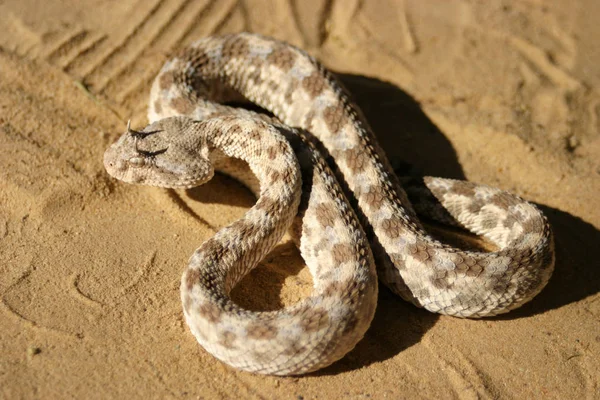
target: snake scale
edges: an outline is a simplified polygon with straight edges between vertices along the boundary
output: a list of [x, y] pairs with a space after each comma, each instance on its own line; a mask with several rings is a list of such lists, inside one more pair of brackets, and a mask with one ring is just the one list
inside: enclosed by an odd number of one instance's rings
[[[462, 181], [427, 176], [402, 187], [358, 107], [352, 103], [338, 80], [307, 53], [286, 43], [255, 34], [243, 33], [203, 38], [177, 54], [165, 64], [152, 85], [148, 116], [151, 124], [140, 131], [129, 129], [105, 152], [104, 165], [109, 174], [126, 182], [172, 188], [188, 188], [207, 182], [216, 170], [237, 178], [254, 192], [258, 201], [243, 217], [222, 229], [195, 251], [182, 277], [181, 294], [185, 319], [200, 344], [218, 359], [238, 369], [264, 374], [293, 375], [315, 371], [343, 357], [364, 335], [374, 315], [378, 293], [377, 278], [404, 299], [433, 312], [462, 317], [483, 317], [507, 312], [532, 299], [546, 284], [554, 268], [554, 245], [551, 229], [543, 213], [535, 206], [506, 191]], [[263, 259], [289, 228], [313, 277], [314, 293], [297, 303], [276, 311], [245, 311], [228, 297], [231, 289]], [[481, 235], [497, 247], [495, 251], [467, 251], [441, 243], [426, 232], [416, 214]], [[274, 117], [222, 104], [243, 98], [270, 112]]]

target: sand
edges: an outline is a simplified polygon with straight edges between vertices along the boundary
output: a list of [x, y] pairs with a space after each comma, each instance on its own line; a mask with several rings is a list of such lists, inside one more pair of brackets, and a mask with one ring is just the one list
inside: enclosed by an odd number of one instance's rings
[[[600, 398], [600, 67], [600, 4], [597, 0], [513, 1], [428, 0], [310, 1], [112, 1], [0, 0], [0, 375], [0, 398], [240, 398], [324, 399], [335, 398]], [[183, 321], [178, 290], [180, 275], [194, 249], [217, 230], [239, 217], [255, 201], [247, 190], [231, 179], [219, 177], [202, 188], [175, 192], [123, 184], [108, 177], [102, 166], [103, 151], [124, 129], [128, 117], [136, 127], [143, 125], [151, 80], [172, 51], [206, 35], [244, 30], [267, 34], [305, 48], [342, 77], [365, 112], [385, 148], [404, 173], [463, 178], [512, 191], [541, 206], [554, 226], [557, 251], [556, 271], [546, 289], [529, 304], [505, 316], [481, 320], [467, 320], [435, 315], [407, 304], [382, 287], [375, 321], [357, 348], [336, 364], [310, 376], [294, 378], [264, 377], [236, 371], [215, 360], [198, 345]], [[237, 302], [254, 309], [275, 309], [309, 294], [311, 279], [293, 245], [284, 241], [235, 292]]]

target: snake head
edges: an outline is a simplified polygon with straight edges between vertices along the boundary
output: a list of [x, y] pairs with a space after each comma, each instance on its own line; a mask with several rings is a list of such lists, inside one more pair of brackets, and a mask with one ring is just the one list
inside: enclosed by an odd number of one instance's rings
[[209, 159], [207, 146], [202, 142], [201, 136], [192, 130], [193, 120], [185, 117], [173, 117], [157, 121], [147, 126], [140, 131], [133, 130], [128, 122], [127, 130], [118, 140], [107, 149], [104, 155], [104, 167], [110, 175], [124, 182], [169, 188], [188, 188], [200, 185], [212, 178], [214, 171]]

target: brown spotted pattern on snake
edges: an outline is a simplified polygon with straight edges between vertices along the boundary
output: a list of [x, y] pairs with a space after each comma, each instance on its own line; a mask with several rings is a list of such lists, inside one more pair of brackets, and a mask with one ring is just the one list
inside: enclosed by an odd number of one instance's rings
[[[373, 317], [377, 293], [373, 254], [379, 279], [401, 297], [433, 312], [462, 317], [490, 316], [510, 311], [532, 299], [546, 284], [554, 268], [554, 245], [550, 226], [538, 208], [514, 195], [494, 188], [462, 181], [429, 177], [402, 187], [359, 109], [351, 102], [338, 81], [308, 54], [290, 45], [255, 34], [243, 33], [202, 39], [182, 51], [164, 65], [152, 86], [149, 110], [150, 125], [140, 132], [129, 130], [104, 155], [108, 173], [124, 181], [172, 188], [191, 187], [210, 179], [214, 168], [243, 181], [258, 197], [257, 203], [239, 220], [219, 231], [194, 253], [183, 276], [181, 290], [185, 318], [197, 340], [211, 354], [235, 368], [266, 374], [291, 375], [315, 371], [343, 357], [363, 336]], [[268, 253], [290, 226], [314, 281], [313, 295], [292, 306], [268, 313], [243, 310], [228, 297], [231, 289]], [[490, 252], [461, 250], [436, 241], [425, 231], [416, 214], [471, 231], [495, 244], [499, 250]], [[219, 104], [242, 97], [271, 112], [277, 119]], [[315, 147], [331, 158], [343, 191]], [[236, 160], [246, 161], [256, 180]], [[300, 201], [300, 173], [304, 182]]]

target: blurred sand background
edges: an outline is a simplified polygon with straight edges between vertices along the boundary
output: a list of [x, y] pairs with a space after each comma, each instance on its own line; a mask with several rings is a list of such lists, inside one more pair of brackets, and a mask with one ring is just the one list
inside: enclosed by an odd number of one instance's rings
[[[32, 0], [0, 0], [0, 398], [184, 398], [328, 399], [333, 398], [553, 398], [600, 398], [600, 52], [600, 2], [596, 0], [362, 0], [239, 0], [38, 1]], [[466, 320], [434, 315], [409, 305], [382, 288], [376, 317], [364, 340], [341, 361], [311, 376], [295, 378], [262, 377], [232, 370], [207, 354], [196, 342], [183, 320], [179, 295], [180, 275], [194, 249], [221, 227], [239, 217], [254, 201], [249, 192], [231, 179], [219, 177], [202, 188], [177, 192], [122, 184], [109, 178], [102, 166], [103, 151], [124, 129], [128, 117], [136, 127], [146, 123], [145, 110], [151, 81], [171, 52], [205, 35], [245, 30], [273, 36], [304, 48], [341, 76], [370, 120], [383, 145], [404, 173], [463, 178], [512, 191], [542, 206], [555, 230], [558, 260], [555, 273], [546, 289], [534, 301], [506, 316], [483, 320]], [[235, 299], [250, 309], [273, 309], [296, 301], [310, 292], [311, 279], [293, 245], [283, 242], [235, 292]]]

